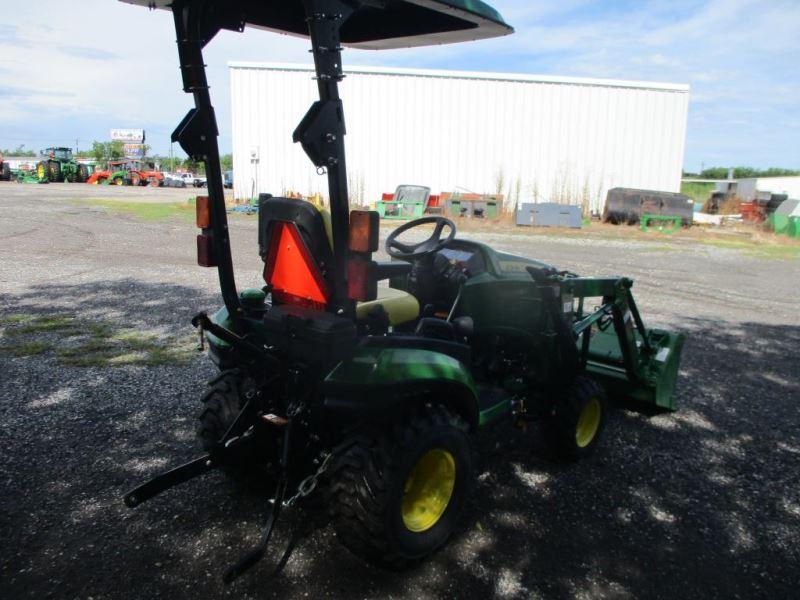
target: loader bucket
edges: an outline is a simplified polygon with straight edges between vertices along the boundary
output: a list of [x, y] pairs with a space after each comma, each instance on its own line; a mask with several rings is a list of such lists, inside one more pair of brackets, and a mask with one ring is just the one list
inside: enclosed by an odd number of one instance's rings
[[[649, 414], [675, 411], [677, 407], [675, 392], [681, 353], [685, 338], [683, 334], [657, 329], [649, 329], [647, 335], [652, 349], [651, 353], [639, 352], [633, 363], [633, 368], [626, 368], [623, 352], [617, 335], [611, 327], [604, 331], [593, 331], [587, 364], [587, 371], [604, 385], [611, 399], [632, 410]], [[636, 348], [643, 348], [642, 338], [637, 331], [636, 338]]]

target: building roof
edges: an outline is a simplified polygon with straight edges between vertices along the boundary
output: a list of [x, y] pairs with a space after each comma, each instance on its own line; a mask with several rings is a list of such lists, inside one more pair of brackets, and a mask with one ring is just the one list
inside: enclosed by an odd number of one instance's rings
[[[575, 85], [606, 87], [616, 87], [679, 92], [687, 93], [691, 87], [687, 84], [576, 77], [494, 72], [480, 72], [449, 70], [417, 69], [394, 67], [356, 66], [346, 66], [343, 71], [347, 74], [373, 74], [439, 78], [484, 80]], [[313, 72], [314, 68], [311, 64], [297, 63], [230, 61], [227, 65], [233, 69], [258, 69], [276, 71], [306, 71]]]

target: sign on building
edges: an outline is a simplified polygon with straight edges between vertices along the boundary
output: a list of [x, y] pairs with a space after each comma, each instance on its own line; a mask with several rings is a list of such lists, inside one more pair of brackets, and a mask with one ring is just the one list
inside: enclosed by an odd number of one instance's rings
[[134, 158], [139, 159], [144, 158], [144, 145], [137, 143], [127, 143], [123, 145], [123, 153], [126, 158]]
[[137, 143], [142, 144], [145, 140], [145, 133], [143, 129], [111, 129], [110, 134], [111, 141], [119, 141], [131, 143]]

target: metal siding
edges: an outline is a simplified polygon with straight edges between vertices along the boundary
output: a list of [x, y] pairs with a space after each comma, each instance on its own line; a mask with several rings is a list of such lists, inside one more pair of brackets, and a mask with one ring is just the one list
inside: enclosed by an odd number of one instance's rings
[[[401, 183], [428, 185], [434, 193], [457, 190], [496, 193], [499, 173], [509, 205], [516, 201], [588, 202], [592, 210], [601, 211], [608, 188], [619, 186], [677, 192], [680, 186], [688, 104], [687, 87], [607, 81], [547, 78], [535, 79], [493, 74], [463, 76], [404, 70], [397, 72], [353, 68], [341, 85], [347, 131], [346, 145], [351, 201], [369, 205]], [[303, 67], [257, 65], [231, 66], [231, 83], [235, 197], [248, 199], [257, 176], [257, 192], [285, 193], [290, 191], [327, 196], [326, 178], [318, 176], [299, 145], [291, 143], [291, 133], [317, 95], [312, 72]], [[250, 164], [250, 147], [258, 146], [261, 155], [257, 170]]]

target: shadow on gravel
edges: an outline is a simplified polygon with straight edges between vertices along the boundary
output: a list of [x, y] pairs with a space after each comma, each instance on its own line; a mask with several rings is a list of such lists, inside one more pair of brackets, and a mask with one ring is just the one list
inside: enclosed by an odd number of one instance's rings
[[[263, 497], [234, 491], [215, 473], [171, 491], [132, 511], [124, 508], [120, 497], [132, 486], [163, 469], [195, 457], [194, 414], [204, 383], [215, 371], [201, 356], [182, 366], [86, 368], [56, 366], [48, 356], [2, 357], [3, 396], [0, 405], [0, 525], [3, 587], [9, 597], [207, 598], [232, 597], [594, 597], [790, 597], [800, 584], [800, 556], [796, 542], [800, 524], [800, 429], [798, 423], [797, 349], [800, 345], [800, 327], [687, 320], [681, 325], [688, 335], [679, 385], [679, 412], [650, 418], [620, 411], [609, 422], [602, 450], [582, 463], [566, 464], [547, 461], [535, 437], [504, 424], [479, 435], [478, 449], [482, 469], [462, 530], [430, 560], [401, 575], [365, 565], [339, 546], [329, 528], [321, 527], [301, 542], [282, 574], [268, 576], [292, 524], [309, 518], [297, 509], [285, 516], [270, 557], [228, 589], [220, 583], [221, 571], [256, 541], [265, 507]], [[23, 295], [0, 295], [0, 321], [9, 314], [77, 310], [170, 336], [190, 331], [189, 318], [200, 309], [213, 309], [219, 300], [190, 288], [128, 281], [44, 286]]]

